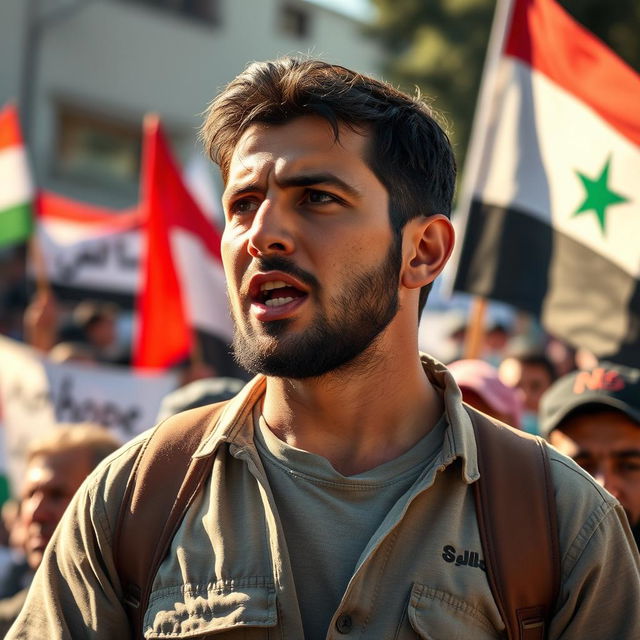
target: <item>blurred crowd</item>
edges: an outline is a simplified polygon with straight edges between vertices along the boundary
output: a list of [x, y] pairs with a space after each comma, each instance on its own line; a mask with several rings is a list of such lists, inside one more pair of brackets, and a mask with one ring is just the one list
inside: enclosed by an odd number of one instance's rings
[[447, 365], [461, 390], [464, 402], [507, 424], [546, 439], [560, 451], [575, 461], [600, 484], [619, 500], [626, 512], [636, 543], [640, 547], [640, 369], [599, 360], [585, 350], [576, 350], [543, 333], [537, 346], [522, 347], [522, 336], [513, 335], [505, 326], [491, 327], [494, 339], [485, 345], [484, 358], [455, 360]]

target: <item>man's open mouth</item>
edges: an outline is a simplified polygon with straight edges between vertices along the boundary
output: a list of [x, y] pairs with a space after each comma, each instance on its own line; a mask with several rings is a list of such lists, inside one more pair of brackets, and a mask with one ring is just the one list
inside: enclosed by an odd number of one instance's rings
[[255, 298], [259, 302], [270, 308], [283, 306], [299, 298], [306, 297], [307, 293], [290, 284], [281, 280], [265, 281], [260, 284], [259, 291]]

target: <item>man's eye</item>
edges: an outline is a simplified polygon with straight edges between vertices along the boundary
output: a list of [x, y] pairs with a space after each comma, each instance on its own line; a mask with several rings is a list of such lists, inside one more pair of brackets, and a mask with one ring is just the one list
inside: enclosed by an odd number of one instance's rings
[[309, 203], [314, 204], [328, 204], [338, 202], [338, 198], [328, 192], [316, 190], [309, 190], [306, 194], [306, 198]]
[[233, 202], [230, 207], [230, 213], [235, 214], [243, 214], [252, 213], [256, 211], [259, 207], [259, 203], [254, 199], [248, 199], [243, 199]]

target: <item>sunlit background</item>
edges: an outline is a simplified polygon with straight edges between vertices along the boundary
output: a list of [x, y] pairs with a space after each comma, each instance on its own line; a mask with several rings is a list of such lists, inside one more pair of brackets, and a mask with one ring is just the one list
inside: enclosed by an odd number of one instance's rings
[[[0, 106], [13, 100], [18, 106], [34, 182], [38, 189], [118, 212], [137, 205], [139, 195], [143, 117], [149, 112], [159, 114], [186, 179], [205, 211], [220, 225], [220, 180], [215, 167], [204, 158], [196, 137], [203, 111], [216, 92], [252, 61], [291, 53], [322, 58], [383, 78], [408, 91], [419, 88], [447, 123], [462, 175], [496, 0], [1, 0], [0, 5]], [[562, 7], [599, 36], [634, 69], [640, 68], [640, 3], [635, 0], [561, 0]], [[468, 302], [447, 302], [437, 283], [427, 313], [447, 317], [422, 324], [421, 346], [447, 359], [447, 337], [466, 321]], [[514, 312], [491, 304], [490, 315], [492, 324], [514, 323]], [[130, 337], [129, 315], [123, 330]]]

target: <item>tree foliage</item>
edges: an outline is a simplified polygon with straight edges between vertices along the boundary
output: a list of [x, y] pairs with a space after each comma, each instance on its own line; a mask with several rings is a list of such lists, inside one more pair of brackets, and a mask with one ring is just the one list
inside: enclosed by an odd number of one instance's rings
[[[450, 126], [458, 160], [462, 164], [470, 130], [496, 0], [372, 0], [376, 11], [376, 19], [370, 31], [384, 44], [388, 54], [386, 66], [383, 71], [386, 77], [406, 90], [418, 87], [424, 95], [432, 99], [435, 107], [444, 115]], [[640, 0], [560, 0], [560, 4], [577, 20], [601, 38], [636, 70], [640, 70]]]

